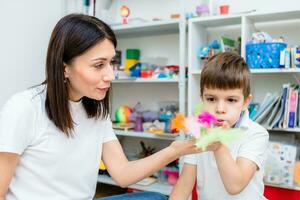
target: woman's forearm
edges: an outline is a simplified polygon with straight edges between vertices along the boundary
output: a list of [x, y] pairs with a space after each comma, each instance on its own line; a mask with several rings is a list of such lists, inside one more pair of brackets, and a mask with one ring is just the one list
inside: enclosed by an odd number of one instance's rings
[[121, 173], [118, 177], [118, 182], [120, 186], [125, 187], [141, 180], [144, 178], [149, 176], [156, 172], [160, 169], [162, 168], [180, 156], [170, 147], [168, 147], [152, 155], [145, 158], [129, 162], [122, 168]]

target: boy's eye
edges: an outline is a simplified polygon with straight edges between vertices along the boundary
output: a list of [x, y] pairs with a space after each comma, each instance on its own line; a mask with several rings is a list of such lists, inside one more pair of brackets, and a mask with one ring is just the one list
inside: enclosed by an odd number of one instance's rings
[[231, 98], [227, 100], [231, 103], [236, 103], [237, 101], [237, 99], [236, 99]]
[[215, 98], [211, 97], [209, 97], [205, 99], [209, 102], [214, 102], [215, 100]]

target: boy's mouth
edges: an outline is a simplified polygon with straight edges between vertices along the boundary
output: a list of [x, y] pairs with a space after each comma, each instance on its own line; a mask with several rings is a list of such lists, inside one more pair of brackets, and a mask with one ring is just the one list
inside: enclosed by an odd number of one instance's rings
[[222, 126], [224, 122], [225, 121], [221, 119], [217, 119], [217, 121], [215, 123], [216, 126]]

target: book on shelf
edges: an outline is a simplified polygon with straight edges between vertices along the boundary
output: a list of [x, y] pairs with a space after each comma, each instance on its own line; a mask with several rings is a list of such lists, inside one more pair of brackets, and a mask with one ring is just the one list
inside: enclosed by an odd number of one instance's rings
[[293, 68], [300, 67], [300, 46], [293, 46], [289, 48], [287, 48], [285, 49], [280, 52], [280, 57], [279, 64], [281, 68]]
[[286, 129], [300, 127], [299, 121], [300, 117], [299, 98], [299, 85], [284, 84], [282, 87], [282, 92], [273, 94], [269, 93], [266, 94], [256, 113], [253, 118], [253, 120], [265, 127], [269, 129], [278, 128]]

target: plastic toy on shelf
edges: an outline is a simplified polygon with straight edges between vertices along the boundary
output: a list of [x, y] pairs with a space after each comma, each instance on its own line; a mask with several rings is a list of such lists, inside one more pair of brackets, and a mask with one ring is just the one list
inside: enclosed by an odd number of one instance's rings
[[123, 5], [122, 7], [121, 5], [120, 13], [121, 11], [121, 15], [123, 19], [122, 24], [128, 24], [128, 18], [130, 14], [130, 10], [127, 6]]

